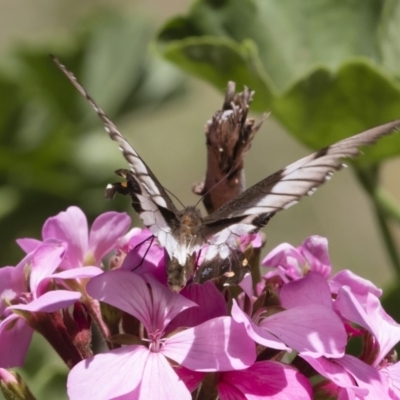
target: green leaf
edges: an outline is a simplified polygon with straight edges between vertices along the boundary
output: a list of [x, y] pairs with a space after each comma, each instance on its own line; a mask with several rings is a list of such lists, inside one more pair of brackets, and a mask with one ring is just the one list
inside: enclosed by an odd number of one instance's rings
[[[272, 112], [293, 135], [313, 149], [317, 149], [377, 125], [400, 117], [400, 85], [390, 80], [368, 60], [359, 60], [346, 63], [335, 74], [322, 66], [307, 77], [296, 83], [288, 93], [275, 98], [272, 107]], [[395, 134], [379, 142], [379, 145], [363, 149], [364, 155], [358, 158], [355, 162], [368, 163], [376, 163], [386, 158], [400, 153], [400, 135]]]
[[116, 13], [112, 12], [107, 14], [102, 14], [91, 24], [92, 28], [86, 39], [86, 47], [80, 73], [81, 79], [92, 95], [110, 117], [114, 117], [132, 92], [140, 83], [145, 71], [149, 58], [147, 52], [147, 47], [150, 40], [151, 31], [148, 21], [142, 17], [129, 18]]
[[225, 38], [219, 38], [206, 36], [199, 38], [189, 38], [166, 48], [164, 52], [164, 57], [178, 65], [184, 70], [206, 80], [220, 89], [225, 89], [226, 83], [230, 80], [234, 81], [239, 87], [246, 85], [252, 88], [257, 88], [257, 95], [254, 100], [253, 104], [255, 108], [262, 109], [267, 104], [271, 103], [273, 97], [271, 84], [258, 56], [258, 52], [251, 41], [244, 42], [238, 45], [233, 41]]
[[0, 76], [0, 140], [9, 142], [11, 138], [10, 135], [7, 135], [7, 132], [14, 124], [15, 119], [21, 106], [22, 100], [18, 91], [18, 87], [5, 77]]
[[382, 60], [382, 64], [385, 68], [387, 70], [398, 78], [400, 78], [400, 22], [400, 2], [397, 0], [386, 0], [384, 3], [384, 7], [381, 21], [379, 29], [379, 35], [378, 37]]
[[[400, 76], [400, 48], [399, 44], [400, 8], [398, 1], [364, 0], [306, 0], [299, 1], [285, 0], [200, 0], [194, 2], [187, 16], [172, 18], [159, 32], [156, 43], [157, 49], [164, 57], [184, 70], [209, 82], [223, 91], [228, 80], [234, 80], [240, 86], [245, 85], [256, 91], [252, 108], [260, 112], [272, 110], [273, 114], [298, 140], [315, 149], [383, 123], [400, 118], [400, 87], [395, 76]], [[394, 136], [365, 151], [367, 155], [359, 159], [361, 163], [375, 163], [400, 153], [400, 135]]]
[[252, 40], [257, 48], [262, 63], [275, 86], [281, 91], [288, 89], [292, 83], [311, 71], [315, 66], [322, 63], [329, 68], [336, 69], [346, 58], [364, 56], [379, 60], [379, 52], [376, 35], [383, 3], [379, 0], [305, 0], [300, 1], [286, 0], [204, 0], [195, 2], [187, 16], [173, 19], [164, 26], [157, 37], [161, 52], [167, 51], [168, 45], [176, 45], [190, 37], [198, 37], [210, 36], [232, 39], [239, 48], [243, 41]]
[[[8, 252], [3, 252], [1, 264], [13, 264], [22, 257], [14, 242], [16, 237], [40, 237], [39, 227], [50, 215], [54, 215], [74, 203], [85, 210], [89, 220], [109, 207], [122, 210], [124, 202], [118, 200], [111, 205], [102, 200], [105, 185], [110, 177], [113, 153], [106, 150], [101, 154], [97, 141], [91, 148], [91, 152], [82, 150], [84, 139], [98, 130], [108, 140], [94, 111], [50, 59], [49, 54], [54, 54], [70, 69], [117, 124], [121, 117], [139, 108], [158, 107], [183, 91], [183, 75], [168, 63], [148, 51], [150, 41], [153, 30], [147, 19], [137, 14], [133, 16], [123, 15], [108, 10], [78, 24], [79, 30], [65, 41], [52, 37], [52, 45], [24, 46], [19, 45], [8, 59], [2, 59], [0, 83], [0, 184], [4, 189], [0, 194], [0, 199], [4, 200], [4, 207], [0, 207], [0, 239]], [[95, 164], [91, 158], [94, 152], [103, 162]]]

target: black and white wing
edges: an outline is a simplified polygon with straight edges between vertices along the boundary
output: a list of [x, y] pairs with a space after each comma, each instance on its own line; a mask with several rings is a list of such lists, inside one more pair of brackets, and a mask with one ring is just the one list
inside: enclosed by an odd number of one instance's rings
[[229, 256], [231, 249], [236, 247], [237, 238], [242, 235], [259, 230], [263, 226], [278, 212], [295, 204], [304, 196], [312, 194], [318, 187], [331, 178], [334, 172], [342, 168], [342, 159], [356, 157], [360, 152], [359, 147], [373, 144], [381, 137], [391, 133], [400, 127], [400, 119], [392, 122], [376, 127], [340, 141], [303, 158], [265, 178], [219, 208], [204, 219], [203, 234], [212, 248], [207, 254], [206, 258], [210, 259], [217, 254], [223, 258]]
[[145, 226], [147, 226], [158, 239], [161, 245], [166, 248], [171, 255], [177, 245], [176, 241], [171, 234], [171, 226], [177, 223], [177, 210], [174, 204], [165, 190], [151, 170], [118, 130], [114, 123], [109, 119], [105, 113], [77, 80], [73, 73], [66, 68], [56, 57], [51, 56], [53, 60], [75, 87], [88, 101], [94, 109], [101, 120], [104, 124], [105, 129], [112, 140], [117, 142], [122, 153], [129, 165], [131, 171], [123, 170], [118, 170], [117, 174], [124, 177], [127, 181], [125, 186], [118, 184], [112, 185], [107, 189], [106, 194], [110, 197], [117, 191], [131, 196], [133, 201], [133, 207], [137, 211]]

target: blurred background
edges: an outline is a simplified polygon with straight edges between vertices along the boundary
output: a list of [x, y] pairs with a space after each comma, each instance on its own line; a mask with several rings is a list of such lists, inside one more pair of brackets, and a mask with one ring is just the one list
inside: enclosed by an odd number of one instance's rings
[[[0, 0], [0, 213], [1, 265], [15, 265], [24, 255], [14, 242], [19, 237], [41, 237], [41, 227], [45, 220], [72, 205], [81, 206], [91, 222], [99, 213], [109, 210], [126, 210], [139, 225], [126, 197], [107, 202], [104, 198], [105, 184], [118, 180], [112, 171], [126, 166], [117, 146], [110, 142], [95, 114], [51, 61], [47, 54], [56, 54], [76, 75], [152, 169], [164, 186], [174, 193], [184, 204], [194, 204], [198, 199], [191, 191], [192, 184], [201, 181], [205, 173], [206, 159], [204, 128], [206, 122], [222, 104], [223, 94], [205, 82], [187, 75], [162, 59], [150, 44], [157, 31], [171, 16], [187, 13], [189, 2], [182, 0], [140, 0], [132, 1], [70, 0], [66, 2], [39, 0], [33, 2]], [[297, 247], [309, 235], [317, 234], [328, 237], [332, 263], [336, 271], [348, 268], [371, 280], [379, 287], [389, 286], [395, 277], [379, 235], [369, 201], [354, 178], [352, 168], [339, 173], [313, 196], [273, 218], [264, 231], [268, 237], [265, 253], [281, 242], [289, 242]], [[265, 121], [246, 160], [246, 175], [248, 186], [312, 151], [292, 138], [272, 116]], [[26, 370], [35, 375], [41, 366], [46, 365], [35, 379], [38, 398], [53, 398], [52, 385], [65, 379], [66, 368], [61, 365], [55, 366], [51, 353], [45, 356], [37, 346], [32, 348]], [[386, 162], [382, 171], [383, 186], [400, 202], [399, 159]]]

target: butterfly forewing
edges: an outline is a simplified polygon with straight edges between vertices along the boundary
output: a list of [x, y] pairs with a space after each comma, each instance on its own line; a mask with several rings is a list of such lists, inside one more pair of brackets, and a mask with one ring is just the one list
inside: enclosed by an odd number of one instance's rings
[[251, 216], [255, 217], [261, 214], [273, 214], [294, 204], [307, 194], [312, 194], [316, 189], [330, 178], [334, 172], [342, 168], [342, 159], [358, 156], [360, 147], [373, 144], [381, 137], [391, 133], [399, 127], [400, 119], [374, 128], [326, 147], [310, 155], [305, 157], [265, 178], [248, 189], [235, 198], [231, 200], [204, 219], [205, 226], [209, 226], [211, 231], [215, 230], [212, 225], [218, 224], [222, 225], [229, 224], [229, 220], [233, 219], [236, 223], [242, 223], [236, 218]]
[[67, 77], [75, 87], [88, 101], [92, 106], [104, 124], [105, 128], [111, 139], [117, 142], [135, 177], [139, 184], [143, 186], [151, 200], [152, 201], [159, 206], [166, 208], [173, 212], [177, 211], [175, 206], [163, 187], [150, 169], [138, 154], [130, 145], [112, 121], [110, 120], [102, 109], [94, 100], [77, 80], [73, 73], [66, 68], [56, 57], [52, 56], [52, 58], [56, 64]]

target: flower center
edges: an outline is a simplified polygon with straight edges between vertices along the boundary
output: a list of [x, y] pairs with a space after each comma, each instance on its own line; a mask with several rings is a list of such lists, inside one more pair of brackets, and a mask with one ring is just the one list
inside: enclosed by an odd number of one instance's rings
[[149, 348], [150, 352], [159, 352], [161, 349], [165, 341], [162, 337], [163, 332], [158, 330], [155, 330], [157, 331], [148, 334]]

